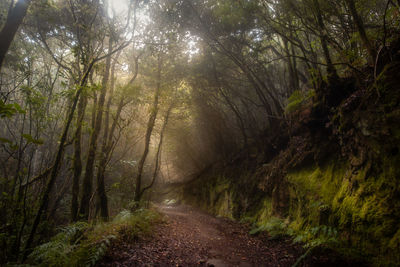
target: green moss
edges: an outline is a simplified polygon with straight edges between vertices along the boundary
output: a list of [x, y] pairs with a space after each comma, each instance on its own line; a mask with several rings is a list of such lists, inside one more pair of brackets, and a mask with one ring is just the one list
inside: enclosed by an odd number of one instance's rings
[[224, 191], [219, 198], [215, 206], [215, 214], [220, 216], [229, 218], [233, 219], [233, 203], [232, 192], [226, 191]]
[[345, 165], [342, 163], [334, 163], [326, 164], [321, 167], [314, 166], [299, 170], [289, 172], [287, 177], [289, 182], [295, 187], [297, 191], [305, 192], [309, 193], [308, 198], [320, 199], [321, 203], [328, 203], [332, 201], [341, 185], [343, 175], [345, 175], [346, 169]]
[[223, 175], [219, 175], [211, 174], [203, 180], [200, 180], [191, 187], [189, 193], [188, 191], [185, 198], [185, 203], [191, 204], [197, 206], [206, 211], [216, 215], [231, 218], [233, 219], [233, 213], [235, 206], [234, 193], [231, 182]]
[[273, 214], [272, 210], [273, 210], [272, 206], [272, 202], [271, 198], [267, 197], [262, 200], [261, 204], [257, 209], [253, 217], [253, 220], [255, 224], [259, 225], [263, 225], [267, 223], [271, 218]]
[[[389, 260], [396, 261], [400, 260], [399, 255], [400, 222], [396, 219], [400, 217], [399, 203], [395, 199], [400, 193], [398, 178], [400, 174], [399, 168], [400, 164], [399, 159], [394, 157], [384, 157], [379, 160], [365, 164], [362, 168], [356, 171], [348, 164], [344, 163], [331, 162], [322, 167], [315, 166], [289, 172], [288, 179], [292, 183], [290, 216], [291, 220], [289, 227], [297, 232], [308, 231], [317, 225], [321, 225], [321, 210], [329, 210], [327, 223], [338, 228], [342, 242], [354, 247], [358, 247], [361, 252], [377, 260]], [[398, 249], [395, 255], [393, 249]]]
[[[288, 171], [286, 178], [290, 197], [288, 217], [284, 218], [275, 218], [273, 211], [272, 196], [257, 191], [253, 176], [246, 171], [226, 175], [212, 175], [191, 186], [196, 204], [217, 215], [232, 218], [238, 218], [234, 212], [238, 206], [245, 204], [245, 212], [238, 214], [244, 221], [252, 223], [254, 232], [263, 231], [274, 233], [286, 233], [294, 236], [297, 241], [301, 241], [312, 246], [322, 244], [327, 244], [337, 247], [347, 253], [358, 253], [366, 257], [376, 265], [389, 265], [400, 261], [400, 155], [380, 155], [373, 159], [368, 159], [358, 167], [353, 167], [349, 161], [328, 160], [324, 164], [299, 167]], [[230, 175], [236, 179], [229, 179]]]

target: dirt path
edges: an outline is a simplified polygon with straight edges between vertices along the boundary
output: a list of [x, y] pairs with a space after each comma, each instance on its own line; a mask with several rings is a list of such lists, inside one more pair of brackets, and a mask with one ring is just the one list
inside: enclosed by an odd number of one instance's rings
[[[157, 227], [155, 234], [151, 239], [129, 244], [124, 243], [114, 246], [98, 266], [214, 266], [218, 267], [231, 266], [292, 266], [295, 261], [304, 252], [301, 246], [294, 245], [288, 240], [270, 241], [265, 237], [255, 237], [248, 234], [248, 229], [242, 225], [223, 218], [217, 218], [188, 206], [158, 206], [159, 210], [166, 215], [166, 223]], [[331, 260], [324, 258], [320, 259], [314, 258], [306, 266], [346, 266], [346, 264], [336, 262], [332, 264]]]

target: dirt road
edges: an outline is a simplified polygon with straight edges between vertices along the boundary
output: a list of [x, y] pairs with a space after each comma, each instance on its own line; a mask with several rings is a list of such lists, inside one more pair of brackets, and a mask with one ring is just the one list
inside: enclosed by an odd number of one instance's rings
[[[99, 266], [214, 266], [218, 267], [233, 266], [292, 266], [304, 252], [301, 246], [292, 244], [290, 240], [269, 240], [265, 237], [255, 237], [248, 234], [248, 228], [242, 225], [223, 218], [217, 218], [188, 206], [159, 206], [158, 208], [166, 217], [166, 223], [159, 225], [151, 239], [143, 240], [129, 244], [121, 244], [117, 247], [112, 248]], [[307, 262], [306, 266], [347, 266], [346, 262], [338, 262], [328, 258], [315, 257]]]

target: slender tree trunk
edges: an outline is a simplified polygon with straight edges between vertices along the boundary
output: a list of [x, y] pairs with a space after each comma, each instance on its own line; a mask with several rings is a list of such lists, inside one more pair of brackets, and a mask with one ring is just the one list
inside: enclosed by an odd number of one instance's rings
[[105, 189], [105, 173], [108, 157], [107, 158], [108, 151], [104, 150], [102, 150], [100, 157], [99, 165], [98, 169], [97, 178], [97, 187], [98, 205], [100, 208], [100, 214], [101, 218], [105, 221], [107, 221], [109, 217], [108, 210], [108, 201]]
[[313, 0], [314, 6], [316, 13], [317, 20], [318, 26], [320, 33], [320, 40], [324, 55], [327, 65], [328, 81], [333, 81], [338, 79], [338, 76], [335, 68], [332, 62], [332, 61], [328, 47], [328, 41], [327, 30], [324, 23], [322, 16], [320, 7], [319, 2], [319, 0]]
[[[294, 89], [297, 90], [300, 88], [299, 83], [299, 71], [297, 67], [297, 62], [296, 57], [293, 56], [289, 58], [290, 60], [293, 72], [293, 81]], [[291, 55], [295, 55], [295, 48], [293, 44], [291, 43], [290, 42]], [[293, 36], [293, 32], [291, 28], [290, 33], [291, 39]]]
[[64, 197], [69, 187], [70, 184], [69, 175], [65, 180], [60, 190], [57, 190], [58, 194], [55, 198], [54, 204], [53, 205], [49, 211], [47, 217], [49, 221], [51, 217], [53, 219], [56, 212], [58, 207], [59, 207], [60, 203]]
[[163, 141], [164, 133], [167, 126], [170, 115], [171, 112], [174, 105], [174, 103], [171, 103], [170, 107], [169, 107], [165, 116], [162, 128], [160, 133], [160, 137], [159, 141], [155, 158], [155, 165], [152, 177], [151, 183], [147, 186], [143, 188], [140, 194], [142, 196], [146, 190], [152, 188], [155, 182], [160, 168], [161, 156], [161, 152]]
[[62, 156], [64, 151], [64, 147], [67, 140], [67, 137], [70, 125], [73, 119], [75, 110], [83, 87], [86, 83], [89, 74], [95, 62], [93, 61], [89, 65], [87, 70], [80, 83], [79, 89], [77, 90], [73, 100], [72, 105], [67, 118], [63, 133], [60, 140], [56, 156], [53, 167], [51, 171], [50, 178], [46, 186], [46, 188], [40, 201], [39, 208], [36, 215], [28, 238], [26, 244], [24, 254], [24, 260], [28, 256], [37, 228], [38, 227], [42, 216], [47, 210], [49, 198], [51, 192], [54, 186], [62, 160]]
[[[112, 92], [110, 92], [109, 100], [107, 104], [106, 113], [105, 131], [103, 139], [102, 152], [100, 156], [99, 167], [97, 177], [98, 184], [104, 189], [98, 187], [98, 198], [101, 211], [101, 217], [106, 220], [108, 217], [108, 202], [104, 187], [105, 173], [108, 161], [111, 156], [112, 152], [114, 132], [115, 132], [122, 110], [125, 105], [124, 97], [121, 98], [117, 107], [117, 111], [115, 117], [108, 134], [109, 116], [109, 111], [111, 103]], [[135, 70], [134, 74], [128, 84], [129, 85], [133, 84], [137, 76], [138, 72], [138, 62], [139, 56], [135, 58]], [[113, 91], [114, 85], [114, 66], [112, 67], [111, 82], [111, 91]], [[106, 141], [104, 144], [104, 139]]]
[[97, 187], [98, 205], [100, 208], [100, 215], [103, 220], [107, 221], [109, 216], [108, 211], [108, 201], [105, 189], [105, 174], [109, 151], [108, 147], [109, 147], [108, 141], [109, 129], [109, 115], [113, 97], [115, 76], [115, 65], [120, 54], [119, 52], [112, 64], [111, 69], [111, 79], [110, 90], [105, 110], [104, 131], [101, 150], [98, 169], [97, 176]]
[[361, 40], [366, 48], [371, 59], [371, 63], [375, 63], [376, 57], [376, 51], [373, 46], [369, 40], [365, 31], [364, 25], [362, 20], [357, 11], [354, 0], [346, 0], [348, 4], [351, 14], [356, 25], [358, 31], [360, 35]]
[[[96, 118], [97, 110], [97, 104], [98, 96], [96, 92], [93, 92], [93, 107], [91, 119], [91, 128], [94, 129], [95, 127]], [[92, 84], [93, 86], [93, 83]]]
[[17, 167], [13, 186], [12, 197], [14, 194], [14, 192], [17, 182], [19, 183], [16, 199], [12, 198], [13, 211], [11, 216], [12, 220], [12, 224], [15, 226], [10, 230], [12, 230], [11, 235], [15, 235], [15, 240], [12, 246], [12, 253], [16, 260], [19, 255], [20, 245], [20, 241], [21, 237], [18, 232], [19, 222], [21, 214], [21, 200], [23, 196], [22, 193], [22, 175], [21, 170], [23, 162], [23, 158], [25, 151], [26, 146], [23, 145], [23, 134], [25, 130], [26, 114], [24, 114], [21, 128], [20, 133], [20, 137], [18, 149], [18, 156]]
[[161, 89], [161, 66], [162, 68], [161, 51], [158, 57], [157, 79], [156, 90], [150, 116], [148, 121], [146, 133], [145, 138], [145, 147], [141, 158], [138, 165], [138, 175], [137, 173], [134, 201], [139, 202], [141, 198], [141, 189], [142, 175], [145, 161], [147, 157], [149, 150], [150, 141], [156, 118], [158, 111], [158, 105], [159, 97]]
[[[79, 214], [79, 218], [87, 220], [89, 217], [90, 200], [92, 195], [92, 188], [94, 172], [94, 165], [96, 156], [97, 146], [98, 137], [101, 129], [103, 112], [109, 77], [111, 62], [111, 53], [106, 59], [106, 64], [104, 74], [102, 81], [102, 89], [98, 100], [96, 120], [90, 139], [89, 147], [86, 165], [85, 174], [83, 181], [82, 196], [80, 204]], [[113, 51], [112, 50], [112, 41], [110, 37], [109, 46], [109, 52]]]
[[287, 92], [288, 95], [286, 96], [288, 97], [297, 89], [296, 87], [294, 71], [294, 67], [292, 63], [291, 55], [287, 39], [283, 39], [283, 42], [285, 50], [287, 57], [287, 66], [289, 74], [289, 84]]
[[236, 116], [237, 121], [243, 137], [243, 144], [244, 148], [247, 148], [248, 146], [248, 138], [245, 127], [245, 124], [240, 113], [238, 108], [229, 98], [221, 88], [220, 91], [221, 93], [228, 105]]
[[31, 1], [32, 0], [18, 0], [14, 7], [10, 8], [5, 24], [2, 29], [0, 33], [0, 70], [1, 72], [2, 65], [6, 54], [13, 40], [16, 33], [26, 14]]
[[72, 189], [71, 212], [71, 219], [74, 223], [78, 218], [78, 214], [79, 202], [78, 203], [79, 191], [80, 180], [82, 169], [81, 148], [82, 126], [83, 122], [87, 103], [87, 96], [82, 96], [79, 102], [77, 120], [76, 130], [74, 140], [74, 147], [73, 170], [73, 184]]
[[217, 68], [215, 62], [215, 61], [212, 56], [213, 55], [209, 55], [213, 64], [213, 70], [215, 82], [216, 82], [219, 88], [219, 90], [228, 105], [234, 113], [236, 115], [237, 121], [243, 137], [244, 147], [248, 147], [248, 138], [246, 133], [245, 126], [244, 122], [236, 105], [232, 102], [224, 91], [221, 84], [220, 80], [218, 76]]
[[[206, 33], [206, 38], [210, 40], [212, 44], [208, 44], [218, 52], [223, 53], [229, 57], [243, 72], [248, 78], [249, 82], [253, 85], [257, 95], [262, 103], [267, 113], [270, 124], [274, 123], [275, 119], [274, 115], [280, 115], [284, 112], [278, 100], [275, 95], [271, 92], [264, 82], [254, 71], [251, 67], [249, 67], [244, 58], [239, 56], [234, 53], [223, 44], [219, 40], [210, 30], [208, 25], [204, 21], [191, 2], [187, 0], [187, 3], [196, 16], [203, 28]], [[264, 92], [266, 92], [271, 101], [268, 101]], [[220, 48], [223, 51], [219, 51], [213, 44]], [[274, 111], [272, 107], [276, 108], [274, 113]]]

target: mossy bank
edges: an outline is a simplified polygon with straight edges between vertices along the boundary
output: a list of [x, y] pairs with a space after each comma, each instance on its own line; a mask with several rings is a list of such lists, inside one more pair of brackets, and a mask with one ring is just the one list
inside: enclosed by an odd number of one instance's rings
[[[349, 255], [363, 257], [374, 266], [397, 266], [400, 260], [400, 101], [399, 78], [395, 71], [399, 66], [394, 63], [387, 66], [375, 80], [363, 86], [357, 81], [344, 80], [334, 85], [341, 88], [350, 87], [349, 93], [328, 110], [321, 110], [319, 100], [308, 96], [301, 100], [295, 97], [296, 105], [288, 104], [291, 108], [287, 113], [289, 124], [282, 127], [282, 133], [273, 138], [265, 137], [268, 141], [263, 155], [260, 151], [256, 157], [216, 164], [213, 169], [195, 181], [185, 186], [182, 197], [185, 201], [203, 208], [215, 214], [239, 220], [246, 220], [254, 224], [253, 232], [266, 231], [272, 236], [283, 234], [292, 235], [296, 241], [302, 241], [310, 247], [315, 247], [321, 245], [333, 247]], [[272, 143], [279, 147], [272, 156], [265, 154]]]

